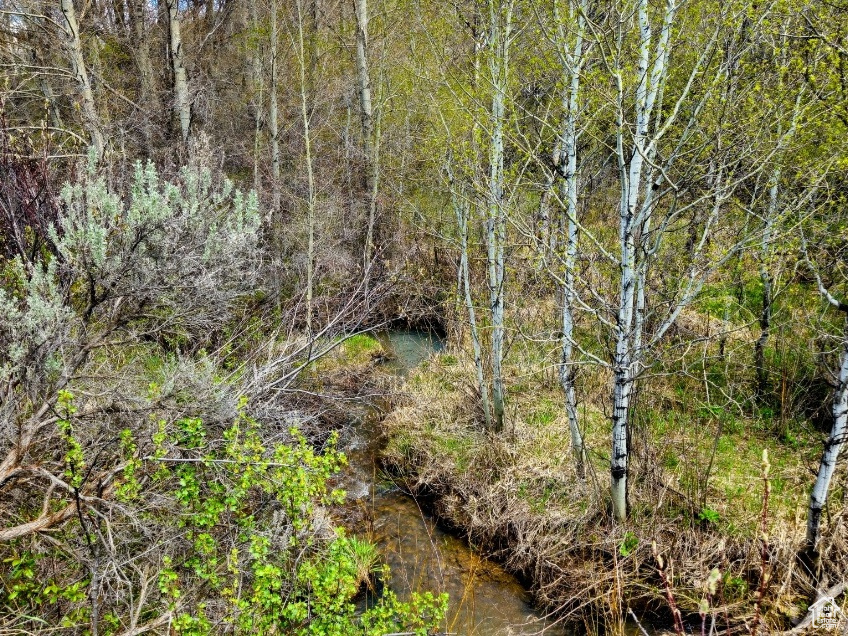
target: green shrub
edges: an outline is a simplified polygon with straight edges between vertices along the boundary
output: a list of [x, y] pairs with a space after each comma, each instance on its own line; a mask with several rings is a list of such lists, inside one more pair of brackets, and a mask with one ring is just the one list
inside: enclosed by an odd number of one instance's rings
[[[114, 508], [111, 523], [129, 533], [120, 537], [124, 556], [146, 571], [155, 573], [155, 590], [144, 597], [143, 614], [149, 622], [165, 616], [174, 633], [195, 635], [218, 633], [224, 628], [238, 634], [352, 635], [410, 631], [423, 634], [444, 616], [447, 598], [415, 593], [407, 603], [388, 593], [372, 608], [357, 614], [353, 599], [374, 573], [388, 574], [379, 564], [379, 554], [375, 545], [348, 535], [330, 523], [323, 508], [341, 502], [345, 493], [328, 488], [328, 480], [346, 461], [345, 455], [335, 450], [335, 437], [329, 441], [323, 453], [317, 454], [297, 430], [291, 430], [292, 443], [269, 446], [262, 440], [260, 425], [244, 413], [244, 401], [234, 422], [219, 435], [196, 417], [159, 422], [150, 456], [139, 457], [139, 447], [145, 444], [126, 430], [121, 436], [125, 467], [116, 475], [120, 508]], [[48, 614], [68, 628], [83, 628], [91, 621], [91, 576], [59, 549], [36, 552], [15, 549], [3, 560], [8, 570], [0, 596], [0, 613], [27, 617]], [[60, 408], [70, 449], [66, 459], [71, 480], [84, 468], [71, 423], [75, 409], [72, 395], [65, 391]], [[101, 601], [101, 633], [119, 633], [126, 624], [125, 605]], [[62, 563], [62, 576], [40, 576], [40, 562]], [[143, 519], [145, 523], [133, 537], [133, 521]], [[71, 524], [65, 530], [69, 537], [80, 530]], [[214, 606], [215, 621], [209, 617]]]

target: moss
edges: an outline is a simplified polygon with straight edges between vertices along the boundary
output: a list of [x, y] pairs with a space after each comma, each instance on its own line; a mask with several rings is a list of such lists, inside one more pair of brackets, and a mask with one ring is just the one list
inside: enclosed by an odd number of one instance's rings
[[370, 334], [358, 334], [344, 340], [328, 354], [317, 360], [310, 366], [309, 372], [313, 379], [320, 381], [324, 376], [338, 372], [355, 373], [358, 368], [368, 365], [376, 358], [386, 352], [378, 340]]
[[377, 339], [368, 334], [358, 334], [346, 340], [340, 347], [340, 356], [344, 362], [354, 363], [367, 361], [371, 357], [376, 354], [382, 352], [382, 347]]

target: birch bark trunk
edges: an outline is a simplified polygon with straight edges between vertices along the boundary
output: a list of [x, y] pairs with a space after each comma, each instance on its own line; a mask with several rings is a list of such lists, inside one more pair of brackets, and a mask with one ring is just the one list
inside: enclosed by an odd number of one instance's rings
[[180, 125], [182, 143], [187, 144], [190, 132], [191, 114], [191, 105], [189, 96], [187, 71], [184, 63], [183, 46], [181, 35], [181, 22], [179, 16], [178, 0], [166, 0], [168, 16], [169, 45], [173, 80], [174, 102], [174, 111]]
[[806, 539], [808, 553], [817, 556], [820, 539], [821, 516], [826, 503], [830, 486], [842, 445], [848, 440], [848, 306], [843, 305], [839, 306], [845, 313], [845, 322], [836, 387], [832, 404], [832, 413], [834, 421], [830, 435], [825, 443], [816, 481], [811, 493], [808, 515]]
[[674, 0], [667, 0], [660, 36], [654, 51], [654, 63], [651, 68], [652, 36], [647, 0], [639, 0], [637, 11], [640, 43], [637, 71], [638, 82], [635, 95], [635, 124], [632, 147], [625, 150], [624, 136], [625, 130], [623, 77], [621, 67], [616, 69], [619, 102], [617, 111], [618, 125], [616, 147], [621, 185], [619, 211], [619, 267], [620, 273], [619, 300], [616, 314], [613, 395], [611, 473], [611, 491], [613, 515], [620, 523], [627, 519], [627, 485], [629, 450], [628, 434], [630, 407], [637, 367], [641, 363], [642, 334], [646, 269], [639, 261], [638, 249], [645, 238], [643, 230], [651, 221], [652, 205], [646, 193], [646, 205], [639, 206], [640, 195], [646, 183], [653, 181], [644, 174], [645, 159], [653, 157], [654, 143], [649, 136], [652, 113], [665, 85], [671, 28], [676, 10]]
[[[254, 129], [253, 172], [254, 189], [257, 193], [261, 191], [261, 179], [259, 167], [260, 163], [260, 153], [262, 134], [262, 116], [264, 105], [264, 83], [262, 73], [262, 59], [259, 47], [253, 44], [251, 48], [250, 74], [253, 87]], [[250, 7], [250, 28], [255, 35], [259, 32], [259, 22], [257, 0], [251, 0]]]
[[298, 39], [301, 112], [304, 138], [305, 158], [308, 188], [307, 193], [307, 265], [306, 316], [307, 336], [311, 342], [313, 335], [312, 324], [313, 320], [314, 260], [316, 194], [312, 153], [312, 141], [310, 129], [310, 123], [308, 99], [307, 68], [306, 52], [303, 22], [304, 18], [301, 0], [296, 1], [298, 17]]
[[470, 207], [467, 197], [456, 193], [453, 187], [451, 195], [459, 229], [460, 239], [460, 252], [459, 279], [462, 285], [465, 308], [468, 313], [475, 367], [475, 373], [483, 411], [486, 430], [492, 429], [492, 421], [488, 391], [485, 380], [482, 353], [482, 349], [473, 301], [469, 267], [468, 250], [468, 221], [470, 213]]
[[512, 2], [503, 3], [492, 0], [490, 6], [489, 66], [492, 91], [490, 118], [491, 132], [489, 154], [489, 170], [488, 215], [486, 228], [488, 279], [492, 325], [491, 348], [493, 418], [493, 429], [498, 432], [503, 429], [505, 407], [502, 371], [504, 336], [504, 245], [506, 237], [506, 212], [504, 208], [504, 144], [505, 102], [508, 79], [509, 54], [512, 20]]
[[[565, 273], [562, 288], [562, 302], [561, 313], [562, 329], [561, 360], [559, 368], [559, 378], [564, 395], [572, 445], [578, 477], [585, 478], [586, 454], [578, 420], [573, 353], [574, 337], [575, 269], [578, 250], [579, 230], [577, 215], [578, 194], [577, 153], [577, 115], [579, 107], [580, 75], [583, 63], [583, 45], [586, 4], [583, 0], [579, 8], [571, 4], [570, 19], [577, 22], [577, 36], [572, 50], [568, 49], [562, 29], [560, 33], [568, 82], [563, 92], [563, 104], [566, 115], [560, 141], [561, 150], [554, 151], [554, 164], [559, 168], [562, 179], [560, 186], [562, 199], [565, 203], [566, 222]], [[566, 161], [562, 166], [563, 155]]]
[[83, 125], [89, 135], [90, 145], [96, 157], [96, 162], [102, 160], [105, 150], [105, 144], [92, 88], [84, 59], [77, 18], [73, 0], [61, 0], [60, 8], [65, 20], [65, 29], [67, 50], [71, 64], [73, 74], [76, 79]]
[[367, 0], [355, 0], [356, 30], [356, 62], [364, 160], [364, 189], [366, 193], [368, 209], [365, 242], [363, 252], [363, 261], [364, 269], [368, 269], [372, 260], [376, 215], [377, 187], [376, 170], [374, 118], [368, 57], [368, 11]]
[[279, 213], [281, 202], [281, 162], [279, 136], [278, 105], [278, 43], [279, 37], [277, 21], [277, 0], [271, 0], [270, 16], [271, 36], [271, 62], [269, 91], [270, 95], [269, 116], [269, 132], [271, 139], [272, 194], [272, 205], [269, 214], [268, 225], [270, 226], [275, 215]]

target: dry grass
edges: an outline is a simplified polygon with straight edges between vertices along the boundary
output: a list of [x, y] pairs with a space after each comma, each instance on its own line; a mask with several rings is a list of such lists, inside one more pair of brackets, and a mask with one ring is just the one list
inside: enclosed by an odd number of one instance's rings
[[[794, 617], [804, 613], [811, 589], [794, 558], [803, 536], [810, 462], [819, 450], [810, 431], [800, 431], [792, 444], [781, 443], [750, 421], [735, 421], [716, 436], [717, 422], [682, 412], [645, 417], [634, 433], [634, 459], [631, 469], [631, 518], [624, 527], [611, 523], [607, 509], [609, 425], [598, 404], [610, 384], [601, 372], [585, 372], [580, 381], [589, 388], [581, 409], [581, 422], [590, 456], [589, 479], [579, 480], [573, 465], [567, 421], [559, 391], [542, 354], [529, 364], [526, 350], [521, 353], [522, 364], [507, 364], [506, 383], [509, 388], [507, 431], [497, 439], [483, 432], [470, 362], [464, 352], [455, 350], [427, 361], [407, 380], [405, 399], [384, 422], [389, 441], [385, 451], [385, 464], [416, 492], [432, 496], [435, 512], [531, 582], [539, 604], [594, 629], [616, 627], [627, 607], [638, 608], [660, 623], [671, 624], [651, 547], [654, 542], [667, 561], [677, 603], [690, 624], [700, 628], [697, 610], [709, 571], [716, 566], [722, 572], [717, 627], [725, 631], [743, 630], [753, 615], [754, 596], [762, 571], [759, 530], [762, 485], [760, 458], [763, 448], [769, 449], [772, 466], [772, 491], [766, 571], [770, 574], [762, 609], [766, 629], [786, 629]], [[827, 557], [837, 569], [848, 553], [844, 506], [832, 511]], [[647, 400], [642, 411], [653, 413]]]

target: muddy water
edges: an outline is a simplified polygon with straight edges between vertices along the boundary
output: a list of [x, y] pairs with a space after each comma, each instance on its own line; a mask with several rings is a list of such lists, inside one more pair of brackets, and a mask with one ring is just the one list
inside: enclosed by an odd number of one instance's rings
[[[543, 631], [551, 636], [559, 636], [563, 633], [555, 628], [545, 629], [546, 624], [533, 609], [526, 591], [517, 580], [496, 564], [480, 557], [465, 541], [446, 532], [421, 510], [415, 500], [388, 483], [381, 482], [374, 462], [379, 451], [375, 433], [379, 418], [377, 412], [372, 412], [353, 427], [343, 445], [349, 458], [350, 468], [346, 482], [349, 495], [368, 509], [372, 524], [368, 534], [379, 546], [391, 569], [391, 580], [386, 583], [403, 598], [413, 590], [449, 593], [449, 613], [442, 630], [460, 636], [497, 636], [538, 634]], [[426, 358], [444, 348], [441, 341], [422, 332], [397, 330], [378, 335], [381, 343], [392, 356], [385, 364], [386, 369], [402, 377]]]

